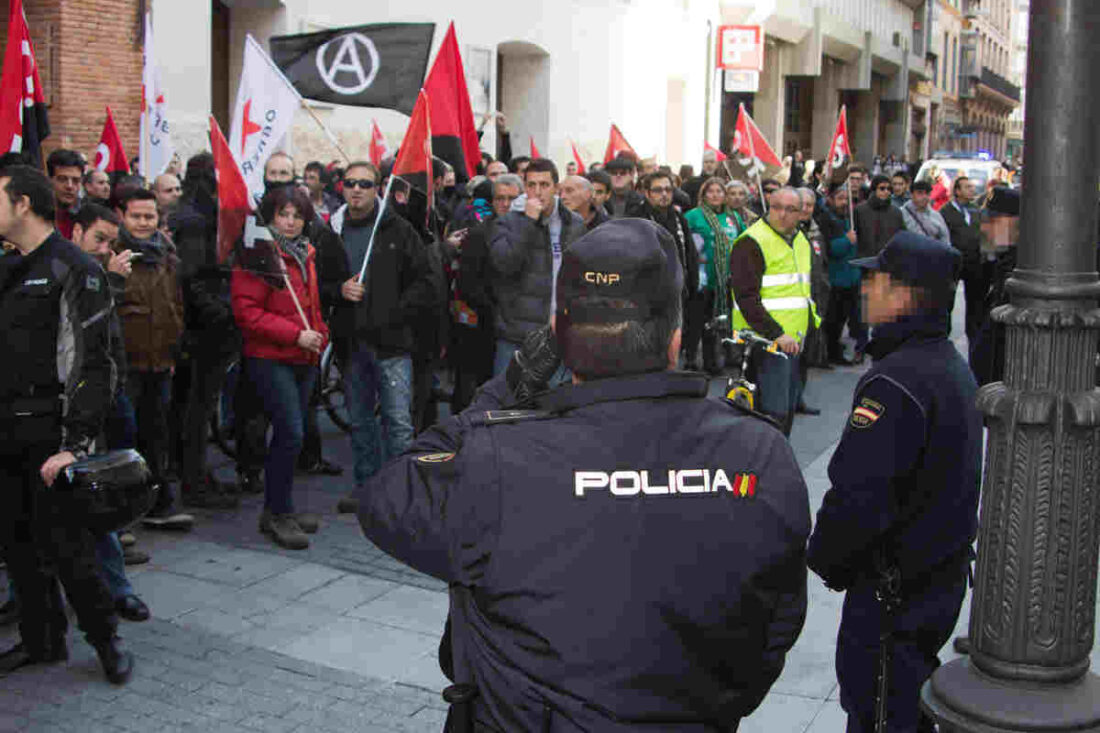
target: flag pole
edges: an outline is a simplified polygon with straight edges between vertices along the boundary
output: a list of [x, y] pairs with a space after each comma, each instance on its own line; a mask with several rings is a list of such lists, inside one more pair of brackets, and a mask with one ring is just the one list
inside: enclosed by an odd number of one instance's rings
[[372, 251], [377, 231], [382, 220], [391, 191], [393, 182], [397, 176], [391, 173], [387, 183], [382, 202], [380, 203], [375, 225], [372, 230], [367, 249], [357, 279], [357, 283], [361, 285], [364, 280], [367, 267]]
[[748, 134], [750, 150], [750, 154], [752, 158], [758, 186], [758, 190], [764, 214], [768, 214], [768, 205], [762, 187], [760, 172], [753, 141], [753, 129], [749, 126], [755, 127], [754, 123], [748, 115], [743, 103], [740, 104], [740, 111], [745, 117], [745, 128]]
[[[143, 21], [143, 36], [142, 40], [143, 62], [142, 85], [142, 106], [139, 130], [140, 137], [139, 152], [139, 170], [146, 187], [150, 187], [149, 172], [148, 141], [151, 131], [149, 127], [149, 111], [151, 107], [149, 97], [154, 91], [149, 88], [150, 76], [149, 68], [152, 61], [149, 51], [151, 24], [149, 12], [146, 12]], [[127, 161], [126, 169], [129, 169], [129, 161]]]
[[303, 97], [299, 97], [301, 106], [318, 125], [325, 134], [330, 142], [344, 158], [346, 162], [351, 162], [351, 158], [343, 149], [331, 131], [316, 114]]
[[282, 275], [292, 299], [301, 318], [306, 330], [312, 330], [310, 326], [307, 318], [296, 293], [293, 288], [285, 263], [282, 258], [281, 253], [276, 252], [275, 255], [279, 261]]

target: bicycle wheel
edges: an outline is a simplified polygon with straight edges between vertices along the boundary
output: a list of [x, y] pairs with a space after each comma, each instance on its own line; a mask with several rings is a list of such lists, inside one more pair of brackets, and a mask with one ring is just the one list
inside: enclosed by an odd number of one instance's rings
[[225, 455], [231, 458], [236, 458], [235, 441], [235, 424], [234, 401], [238, 378], [240, 372], [238, 360], [234, 360], [227, 368], [226, 375], [222, 388], [215, 402], [210, 421], [210, 435], [211, 439]]
[[350, 432], [351, 422], [343, 386], [343, 382], [333, 347], [330, 343], [322, 356], [321, 365], [321, 399], [327, 413], [333, 422], [344, 432]]

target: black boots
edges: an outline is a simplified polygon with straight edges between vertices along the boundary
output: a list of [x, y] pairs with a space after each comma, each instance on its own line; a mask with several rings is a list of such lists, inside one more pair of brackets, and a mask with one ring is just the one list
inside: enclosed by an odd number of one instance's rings
[[117, 685], [125, 684], [130, 678], [134, 665], [133, 654], [122, 647], [121, 639], [117, 636], [113, 636], [109, 640], [101, 642], [93, 642], [92, 646], [96, 651], [108, 681]]

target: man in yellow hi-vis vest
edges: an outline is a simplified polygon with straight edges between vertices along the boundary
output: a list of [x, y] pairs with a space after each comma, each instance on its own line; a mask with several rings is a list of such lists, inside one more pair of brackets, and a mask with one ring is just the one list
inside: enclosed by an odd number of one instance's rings
[[762, 337], [774, 340], [787, 359], [759, 350], [754, 353], [750, 376], [758, 385], [757, 409], [778, 421], [788, 435], [802, 386], [798, 365], [802, 345], [811, 325], [821, 325], [812, 300], [810, 279], [812, 256], [811, 245], [798, 227], [802, 202], [796, 189], [785, 187], [770, 196], [768, 216], [749, 227], [734, 243], [730, 259], [730, 287], [734, 300], [733, 329], [751, 329]]

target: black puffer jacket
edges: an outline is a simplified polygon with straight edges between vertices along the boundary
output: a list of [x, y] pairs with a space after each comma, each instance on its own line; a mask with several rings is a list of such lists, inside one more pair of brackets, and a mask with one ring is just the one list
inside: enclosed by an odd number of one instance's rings
[[[489, 244], [493, 291], [497, 299], [496, 310], [497, 337], [519, 344], [529, 332], [548, 323], [550, 316], [551, 294], [553, 287], [553, 255], [548, 222], [544, 220], [536, 222], [521, 211], [512, 211], [499, 219]], [[562, 253], [576, 239], [586, 233], [583, 219], [558, 201], [558, 213], [562, 222], [560, 245]]]
[[[365, 280], [366, 296], [359, 304], [339, 298], [331, 314], [330, 325], [334, 340], [362, 339], [384, 353], [411, 353], [417, 349], [416, 326], [419, 318], [434, 311], [438, 304], [438, 290], [426, 247], [417, 233], [407, 221], [388, 209], [382, 214], [377, 230]], [[342, 234], [346, 227], [356, 226], [356, 222], [348, 219], [346, 205], [334, 213], [330, 223], [335, 234]]]

